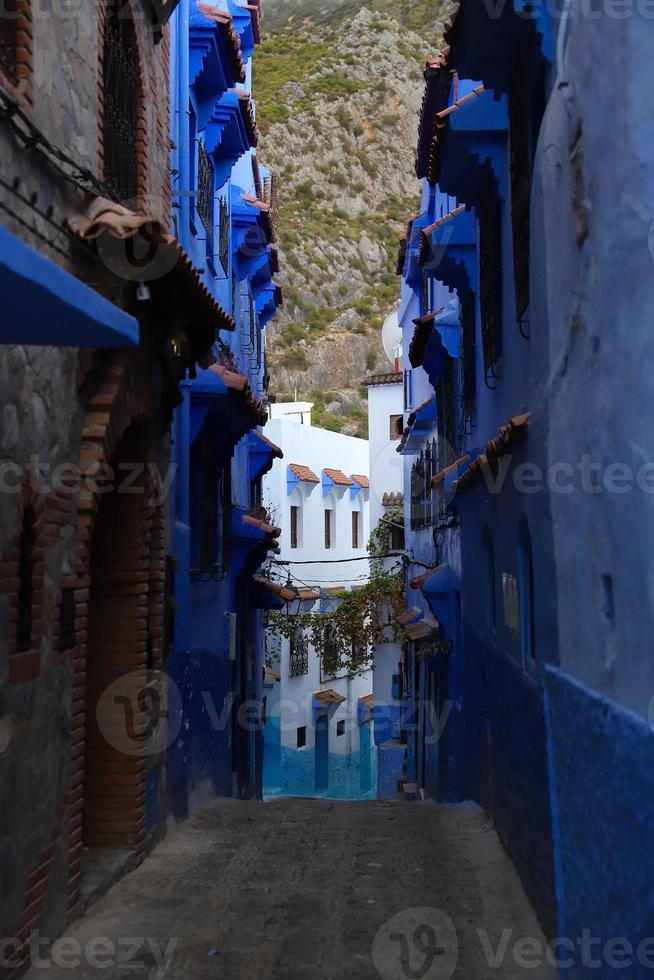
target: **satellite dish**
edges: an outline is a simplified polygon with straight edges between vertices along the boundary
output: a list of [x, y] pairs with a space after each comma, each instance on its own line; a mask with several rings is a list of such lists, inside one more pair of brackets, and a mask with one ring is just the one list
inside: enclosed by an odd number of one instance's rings
[[398, 308], [388, 314], [384, 322], [382, 329], [382, 345], [387, 358], [396, 368], [398, 360], [401, 356], [402, 333], [399, 324]]

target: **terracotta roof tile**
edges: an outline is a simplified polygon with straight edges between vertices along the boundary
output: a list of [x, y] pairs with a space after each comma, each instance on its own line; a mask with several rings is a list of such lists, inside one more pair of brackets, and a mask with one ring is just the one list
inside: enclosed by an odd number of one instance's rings
[[201, 13], [208, 19], [217, 23], [220, 30], [227, 53], [234, 80], [243, 83], [246, 79], [246, 72], [242, 54], [239, 36], [233, 25], [232, 16], [228, 11], [201, 2], [196, 5]]
[[[206, 329], [208, 334], [213, 334], [209, 343], [213, 342], [217, 331], [235, 329], [235, 322], [217, 302], [202, 280], [191, 259], [176, 239], [167, 233], [160, 219], [154, 215], [137, 213], [105, 198], [97, 197], [91, 201], [84, 214], [79, 214], [68, 220], [68, 224], [71, 231], [84, 241], [97, 241], [105, 235], [120, 240], [141, 236], [148, 248], [156, 247], [155, 259], [161, 264], [162, 276], [149, 280], [148, 284], [153, 294], [174, 291], [174, 300], [181, 295], [196, 324]], [[116, 264], [115, 271], [120, 275], [120, 270]]]
[[482, 454], [480, 454], [462, 474], [453, 486], [457, 491], [461, 490], [481, 474], [483, 465], [494, 460], [502, 457], [516, 437], [522, 433], [530, 420], [532, 413], [528, 412], [521, 415], [511, 418], [506, 426], [501, 427], [499, 434], [492, 440], [487, 443]]
[[331, 597], [336, 597], [347, 594], [347, 589], [343, 586], [334, 586], [332, 587], [328, 587], [323, 590], [325, 594]]
[[412, 622], [413, 622], [421, 616], [421, 611], [416, 607], [412, 607], [396, 617], [396, 621], [399, 625], [404, 626]]
[[432, 485], [436, 486], [443, 482], [445, 478], [458, 469], [458, 468], [466, 463], [470, 457], [468, 453], [458, 459], [453, 463], [439, 471], [436, 475], [432, 477]]
[[369, 489], [370, 485], [369, 478], [364, 475], [355, 474], [351, 474], [351, 479], [356, 483], [363, 489]]
[[301, 464], [289, 463], [289, 468], [298, 478], [301, 482], [305, 482], [319, 484], [321, 479], [308, 467]]
[[434, 136], [438, 113], [446, 107], [449, 99], [452, 81], [452, 73], [447, 64], [447, 53], [444, 52], [427, 62], [424, 74], [425, 86], [422, 102], [420, 118], [415, 170], [418, 177], [422, 178], [426, 177], [428, 172], [431, 143]]
[[269, 420], [265, 405], [254, 393], [247, 378], [239, 372], [232, 353], [225, 343], [221, 344], [221, 363], [214, 364], [209, 367], [222, 378], [230, 389], [235, 391], [243, 401], [246, 410], [254, 425], [263, 425]]
[[323, 468], [323, 471], [334, 484], [340, 486], [352, 486], [352, 480], [341, 471], [337, 469]]
[[359, 697], [359, 701], [368, 709], [372, 710], [374, 706], [374, 697], [372, 693]]
[[262, 39], [261, 28], [262, 15], [261, 6], [261, 0], [252, 0], [244, 5], [251, 13], [254, 44], [260, 44]]
[[320, 591], [315, 589], [307, 588], [299, 588], [298, 591], [299, 597], [304, 601], [315, 601], [320, 599], [321, 595]]
[[331, 688], [323, 691], [314, 692], [314, 698], [321, 703], [328, 706], [341, 704], [348, 699]]
[[422, 588], [427, 577], [431, 573], [427, 571], [423, 573], [410, 579], [409, 580], [409, 584], [412, 589], [418, 590]]
[[438, 118], [442, 119], [447, 117], [482, 94], [485, 90], [483, 84], [478, 86], [465, 96], [458, 100], [448, 107], [438, 113]]
[[235, 88], [231, 90], [237, 94], [239, 99], [239, 106], [248, 137], [251, 146], [256, 147], [258, 143], [260, 134], [255, 119], [250, 93], [243, 89]]
[[266, 665], [265, 668], [265, 676], [271, 678], [272, 680], [279, 681], [281, 680], [281, 676], [280, 672], [271, 667]]
[[251, 526], [255, 527], [274, 538], [281, 536], [281, 529], [271, 525], [264, 521], [249, 514], [245, 514], [242, 518], [243, 522]]
[[283, 459], [283, 451], [262, 433], [257, 429], [252, 429], [251, 431], [253, 436], [254, 436], [269, 447], [273, 451], [273, 455], [277, 458]]
[[403, 380], [403, 374], [400, 370], [399, 372], [389, 372], [370, 375], [362, 379], [360, 383], [363, 386], [371, 386], [393, 384], [400, 384]]
[[294, 589], [289, 589], [278, 583], [264, 577], [253, 575], [253, 581], [258, 585], [267, 589], [287, 601], [291, 601], [296, 599], [296, 594]]
[[427, 621], [423, 620], [416, 623], [405, 626], [404, 630], [407, 636], [413, 641], [417, 641], [430, 638], [435, 635], [435, 627]]

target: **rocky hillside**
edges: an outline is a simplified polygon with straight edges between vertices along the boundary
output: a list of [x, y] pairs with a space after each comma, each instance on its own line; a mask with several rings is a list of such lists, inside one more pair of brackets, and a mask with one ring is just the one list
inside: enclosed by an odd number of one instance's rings
[[365, 393], [356, 384], [363, 375], [386, 365], [380, 342], [380, 328], [385, 314], [398, 303], [399, 287], [394, 271], [398, 235], [408, 214], [416, 209], [420, 190], [412, 167], [425, 60], [438, 44], [441, 25], [435, 16], [441, 5], [433, 0], [409, 3], [396, 0], [312, 0], [266, 0], [264, 26], [269, 33], [257, 53], [255, 77], [262, 159], [279, 175], [280, 260], [286, 305], [272, 326], [269, 350], [273, 390], [278, 398], [309, 397], [316, 403], [315, 422], [326, 427], [364, 436], [366, 429]]

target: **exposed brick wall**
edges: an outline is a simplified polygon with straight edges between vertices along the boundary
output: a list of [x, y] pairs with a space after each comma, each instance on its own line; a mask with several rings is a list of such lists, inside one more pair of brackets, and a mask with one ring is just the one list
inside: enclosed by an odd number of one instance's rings
[[19, 103], [24, 110], [30, 112], [33, 100], [33, 21], [31, 5], [31, 0], [16, 0], [15, 8], [16, 12], [14, 31], [16, 68], [14, 77], [0, 66], [0, 83]]

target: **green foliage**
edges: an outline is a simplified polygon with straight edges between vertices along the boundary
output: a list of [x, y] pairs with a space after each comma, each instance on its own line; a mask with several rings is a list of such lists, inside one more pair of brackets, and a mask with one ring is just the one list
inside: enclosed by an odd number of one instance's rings
[[368, 352], [366, 356], [366, 370], [370, 372], [373, 370], [377, 362], [377, 356], [375, 351], [371, 349]]
[[304, 370], [310, 365], [305, 351], [301, 348], [293, 348], [285, 351], [280, 358], [279, 362], [281, 366], [286, 368]]
[[[278, 611], [270, 611], [267, 615], [266, 627], [270, 634], [290, 639], [299, 629], [306, 635], [321, 660], [323, 673], [334, 676], [344, 671], [352, 678], [371, 668], [375, 644], [395, 642], [398, 630], [393, 625], [394, 619], [404, 608], [404, 577], [401, 570], [388, 571], [383, 568], [383, 562], [372, 561], [369, 581], [358, 590], [345, 593], [329, 604], [334, 608], [291, 615]], [[389, 626], [392, 633], [389, 637]]]

